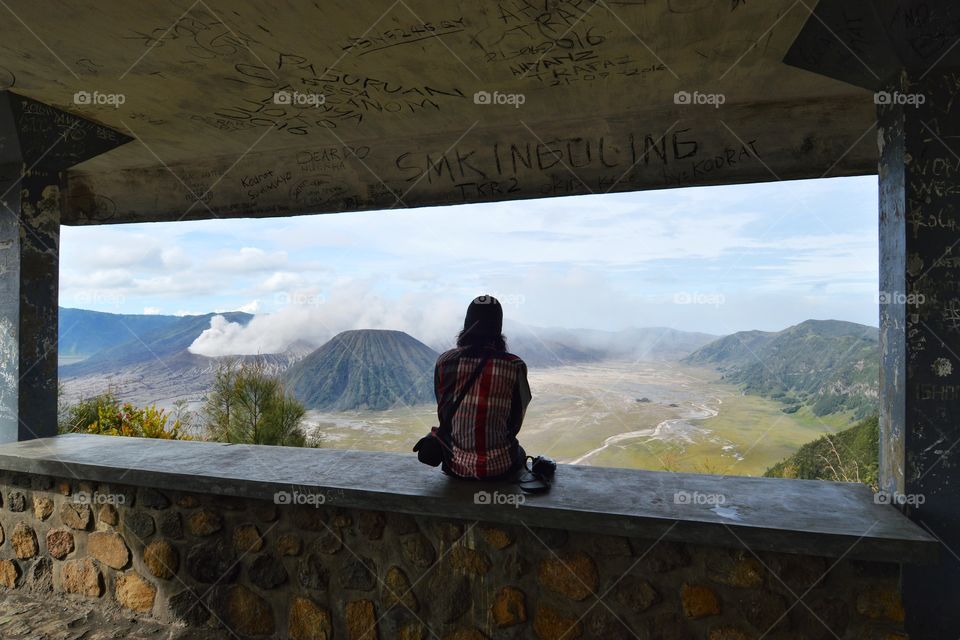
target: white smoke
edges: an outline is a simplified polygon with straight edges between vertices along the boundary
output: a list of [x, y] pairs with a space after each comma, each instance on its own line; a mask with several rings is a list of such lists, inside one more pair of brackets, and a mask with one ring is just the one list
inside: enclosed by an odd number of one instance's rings
[[317, 348], [339, 332], [354, 329], [389, 329], [403, 331], [438, 350], [449, 348], [453, 345], [456, 332], [462, 327], [463, 315], [470, 300], [450, 297], [438, 299], [433, 293], [407, 294], [392, 300], [356, 285], [338, 288], [327, 297], [312, 295], [280, 294], [288, 304], [274, 313], [254, 316], [246, 326], [230, 321], [219, 315], [211, 318], [211, 326], [200, 335], [189, 348], [190, 353], [212, 357], [280, 353], [299, 342]]

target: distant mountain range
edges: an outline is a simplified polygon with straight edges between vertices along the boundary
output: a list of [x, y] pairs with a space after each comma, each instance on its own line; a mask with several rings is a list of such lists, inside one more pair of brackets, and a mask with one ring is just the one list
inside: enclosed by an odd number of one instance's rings
[[136, 315], [116, 314], [69, 308], [59, 308], [59, 357], [64, 358], [86, 358], [101, 351], [133, 339], [137, 336], [151, 333], [181, 321], [181, 317], [158, 315]]
[[[616, 360], [670, 360], [717, 368], [728, 382], [741, 385], [746, 391], [782, 401], [788, 413], [807, 405], [818, 415], [847, 410], [857, 418], [876, 412], [879, 365], [877, 329], [848, 322], [811, 320], [778, 332], [746, 331], [723, 337], [663, 328], [639, 328], [614, 332], [507, 325], [508, 349], [523, 358], [531, 368]], [[192, 354], [188, 349], [217, 315], [245, 326], [254, 316], [239, 312], [180, 317], [111, 314], [74, 309], [60, 309], [63, 354], [81, 361], [61, 364], [60, 374], [68, 400], [101, 393], [111, 386], [124, 400], [170, 406], [175, 400], [202, 401], [222, 359]], [[384, 409], [397, 405], [433, 401], [432, 370], [442, 344], [431, 347], [400, 331], [357, 330], [340, 333], [322, 346], [296, 342], [283, 353], [262, 355], [269, 372], [282, 376], [289, 389], [310, 408], [334, 411], [365, 408]]]
[[677, 360], [716, 340], [719, 336], [701, 333], [680, 331], [663, 327], [643, 328], [632, 328], [614, 332], [588, 329], [578, 329], [546, 328], [515, 324], [507, 324], [505, 328], [509, 350], [523, 358], [530, 367], [560, 366], [566, 364], [614, 359], [639, 360]]
[[809, 320], [778, 332], [744, 331], [721, 338], [695, 351], [682, 361], [689, 364], [713, 366], [723, 373], [725, 380], [743, 386], [744, 391], [783, 401], [788, 412], [807, 405], [817, 416], [846, 410], [858, 419], [877, 412], [879, 393], [879, 337], [877, 328], [848, 322], [831, 320]]
[[[239, 312], [193, 316], [152, 316], [112, 314], [73, 309], [60, 309], [61, 328], [70, 340], [70, 355], [91, 354], [78, 362], [64, 363], [58, 368], [67, 401], [94, 396], [111, 389], [121, 398], [139, 404], [172, 405], [176, 400], [201, 401], [211, 386], [221, 359], [192, 354], [187, 349], [205, 329], [209, 329], [212, 316], [221, 315], [230, 321], [246, 325], [253, 315]], [[312, 349], [295, 345], [284, 353], [263, 356], [268, 371], [278, 375]]]
[[292, 365], [282, 376], [287, 387], [307, 408], [331, 411], [362, 409], [384, 410], [392, 407], [434, 402], [433, 373], [438, 353], [406, 333], [399, 331], [367, 329], [342, 332], [298, 362]]
[[[87, 338], [78, 334], [78, 344], [86, 346], [101, 342], [105, 346], [82, 361], [61, 367], [61, 375], [71, 377], [122, 371], [127, 366], [151, 361], [159, 367], [172, 357], [185, 352], [201, 333], [210, 327], [211, 318], [215, 315], [221, 315], [229, 321], [245, 325], [252, 319], [252, 315], [240, 312], [229, 312], [196, 316], [172, 317], [174, 321], [162, 323], [156, 328], [150, 328], [148, 323], [143, 323], [144, 329], [138, 330], [134, 328], [138, 319], [154, 317], [152, 316], [118, 315], [111, 318], [112, 314], [97, 314], [95, 321], [106, 320], [106, 324], [116, 332], [112, 342], [92, 331]], [[94, 322], [85, 320], [83, 324], [95, 326]], [[78, 310], [72, 310], [76, 316]]]

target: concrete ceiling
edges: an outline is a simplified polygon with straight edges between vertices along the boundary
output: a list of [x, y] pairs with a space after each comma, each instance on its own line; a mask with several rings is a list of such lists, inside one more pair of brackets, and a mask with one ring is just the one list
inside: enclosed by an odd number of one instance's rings
[[[786, 65], [783, 60], [815, 5], [810, 0], [511, 0], [438, 3], [424, 0], [328, 0], [324, 2], [182, 1], [102, 2], [8, 0], [0, 47], [0, 87], [102, 123], [134, 140], [68, 171], [63, 223], [73, 224], [299, 214], [873, 173], [876, 169], [875, 112], [871, 92]], [[723, 95], [723, 106], [675, 104], [678, 91]], [[477, 91], [522, 95], [522, 105], [474, 103]], [[277, 93], [288, 96], [302, 104], [277, 104]]]

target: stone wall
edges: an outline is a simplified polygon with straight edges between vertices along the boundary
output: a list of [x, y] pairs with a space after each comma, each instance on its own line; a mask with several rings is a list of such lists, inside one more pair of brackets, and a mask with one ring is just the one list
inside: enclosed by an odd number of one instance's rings
[[229, 627], [238, 637], [369, 640], [438, 638], [442, 640], [600, 638], [745, 640], [891, 639], [903, 637], [897, 565], [722, 548], [424, 517], [337, 507], [335, 496], [321, 496], [322, 506], [278, 504], [266, 501], [82, 482], [70, 479], [0, 472], [0, 589], [56, 593], [58, 597], [95, 599], [164, 621]]

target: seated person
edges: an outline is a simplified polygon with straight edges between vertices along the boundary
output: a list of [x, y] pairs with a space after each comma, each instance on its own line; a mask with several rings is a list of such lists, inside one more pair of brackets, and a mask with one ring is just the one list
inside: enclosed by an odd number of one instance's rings
[[463, 329], [458, 335], [457, 347], [442, 354], [437, 360], [434, 379], [440, 424], [449, 419], [449, 441], [445, 443], [443, 471], [455, 477], [490, 480], [505, 479], [513, 476], [524, 468], [526, 454], [517, 439], [531, 395], [525, 362], [517, 356], [507, 352], [505, 338], [502, 334], [503, 310], [499, 302], [491, 296], [479, 296], [468, 306]]

